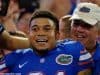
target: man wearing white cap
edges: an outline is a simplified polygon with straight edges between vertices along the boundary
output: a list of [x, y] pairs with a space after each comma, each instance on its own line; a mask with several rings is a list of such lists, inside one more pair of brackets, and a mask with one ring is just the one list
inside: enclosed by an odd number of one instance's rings
[[100, 28], [98, 28], [100, 24], [99, 21], [100, 23], [100, 7], [98, 5], [91, 3], [86, 3], [82, 2], [84, 3], [79, 3], [77, 6], [77, 7], [74, 12], [71, 18], [72, 23], [71, 24], [71, 31], [72, 35], [71, 35], [73, 39], [80, 41], [81, 41], [82, 44], [84, 44], [86, 48], [93, 56], [94, 63], [95, 63], [93, 67], [93, 75], [100, 75], [100, 44], [96, 42], [98, 41], [96, 39], [98, 36], [98, 29]]

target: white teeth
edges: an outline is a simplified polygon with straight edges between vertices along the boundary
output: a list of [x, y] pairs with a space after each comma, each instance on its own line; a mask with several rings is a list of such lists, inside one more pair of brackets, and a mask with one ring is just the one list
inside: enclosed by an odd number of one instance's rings
[[43, 39], [39, 39], [35, 41], [39, 42], [47, 42], [47, 40]]
[[83, 38], [83, 36], [78, 35], [77, 37], [79, 38]]

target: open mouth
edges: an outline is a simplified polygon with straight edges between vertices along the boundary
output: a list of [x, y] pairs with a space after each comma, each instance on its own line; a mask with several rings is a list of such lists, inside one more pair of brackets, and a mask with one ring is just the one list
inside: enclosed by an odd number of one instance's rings
[[42, 44], [46, 44], [48, 41], [47, 37], [37, 37], [35, 41], [36, 41], [36, 43]]
[[36, 42], [40, 43], [38, 42], [43, 43], [47, 43], [49, 41], [45, 39], [37, 39]]
[[86, 38], [84, 36], [78, 35], [77, 38]]
[[81, 40], [82, 39], [86, 38], [85, 37], [85, 35], [75, 35], [76, 38]]
[[35, 42], [48, 42], [48, 38], [45, 36], [39, 36], [38, 37], [37, 36], [35, 40], [37, 41]]

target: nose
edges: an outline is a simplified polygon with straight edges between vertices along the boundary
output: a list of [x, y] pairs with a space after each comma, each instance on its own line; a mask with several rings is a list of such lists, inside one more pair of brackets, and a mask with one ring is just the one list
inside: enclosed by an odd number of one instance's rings
[[46, 32], [41, 28], [40, 28], [37, 33], [37, 35], [41, 36], [46, 34]]
[[41, 39], [47, 36], [43, 33], [40, 33], [39, 35], [38, 33], [36, 37], [38, 38], [42, 38]]

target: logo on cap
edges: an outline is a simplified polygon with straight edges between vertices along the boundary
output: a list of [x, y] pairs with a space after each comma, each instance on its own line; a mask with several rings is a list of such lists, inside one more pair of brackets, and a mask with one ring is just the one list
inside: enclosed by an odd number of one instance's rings
[[80, 10], [80, 12], [89, 13], [90, 12], [90, 8], [85, 7], [81, 7], [83, 8], [80, 8], [79, 12]]

